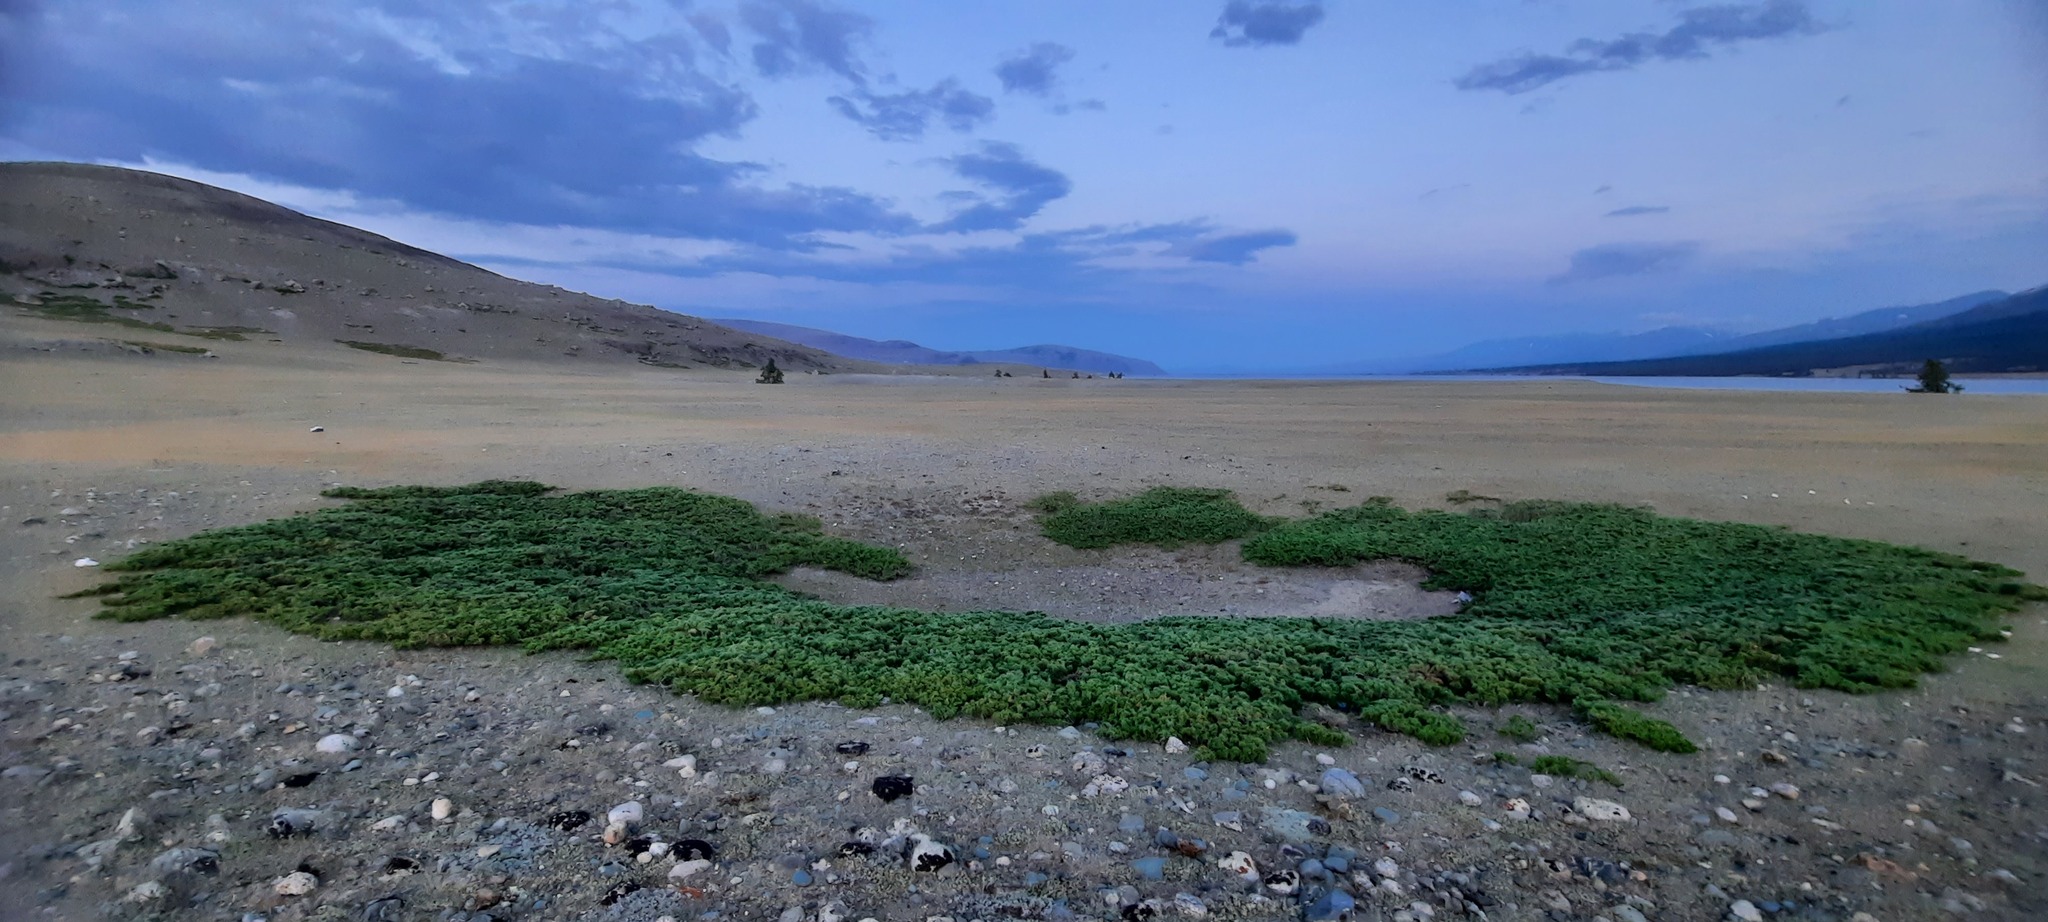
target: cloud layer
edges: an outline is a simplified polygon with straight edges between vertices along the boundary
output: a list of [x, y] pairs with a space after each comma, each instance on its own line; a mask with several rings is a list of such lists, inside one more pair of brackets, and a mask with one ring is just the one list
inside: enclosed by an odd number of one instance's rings
[[1696, 241], [1653, 243], [1619, 243], [1599, 245], [1582, 249], [1572, 254], [1567, 271], [1548, 280], [1551, 285], [1565, 285], [1672, 270], [1683, 266], [1695, 256], [1701, 247]]
[[1042, 97], [1050, 95], [1057, 80], [1057, 69], [1074, 58], [1074, 50], [1053, 42], [1041, 42], [1003, 59], [994, 71], [1006, 92], [1027, 94]]
[[1495, 90], [1510, 94], [1525, 93], [1558, 81], [1587, 73], [1630, 70], [1646, 62], [1702, 59], [1710, 56], [1712, 48], [1767, 39], [1814, 34], [1825, 30], [1800, 0], [1768, 0], [1760, 5], [1714, 5], [1679, 11], [1679, 23], [1662, 32], [1637, 32], [1610, 39], [1582, 38], [1570, 44], [1564, 54], [1522, 54], [1476, 66], [1455, 81], [1457, 88], [1470, 91]]

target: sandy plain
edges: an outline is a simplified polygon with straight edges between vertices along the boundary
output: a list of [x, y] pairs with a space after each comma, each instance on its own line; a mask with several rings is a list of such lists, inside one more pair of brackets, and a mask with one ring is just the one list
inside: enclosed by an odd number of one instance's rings
[[[1295, 860], [1278, 838], [1214, 825], [1208, 796], [1162, 748], [932, 719], [906, 707], [859, 713], [815, 703], [758, 716], [621, 685], [610, 665], [497, 650], [407, 650], [312, 641], [241, 621], [124, 625], [92, 620], [95, 603], [57, 597], [97, 581], [75, 558], [114, 559], [139, 542], [319, 508], [325, 486], [533, 479], [572, 489], [678, 485], [820, 516], [831, 533], [902, 546], [920, 572], [889, 588], [797, 573], [791, 584], [828, 597], [950, 609], [1009, 608], [1110, 621], [1156, 614], [1421, 616], [1447, 610], [1398, 566], [1293, 576], [1242, 566], [1225, 551], [1079, 552], [1043, 540], [1021, 504], [1053, 489], [1108, 499], [1158, 484], [1230, 488], [1258, 512], [1290, 516], [1386, 494], [1404, 505], [1443, 507], [1447, 493], [1647, 504], [1661, 512], [1920, 545], [2002, 563], [2048, 580], [2048, 404], [2043, 398], [1656, 390], [1565, 381], [1385, 383], [999, 379], [797, 374], [778, 388], [726, 373], [413, 362], [343, 349], [222, 342], [215, 358], [71, 349], [77, 328], [23, 319], [9, 328], [16, 347], [0, 358], [0, 630], [6, 653], [2, 762], [39, 770], [1, 781], [5, 918], [394, 918], [855, 918], [1112, 918], [1190, 892], [1220, 918], [1300, 918], [1293, 901], [1219, 889], [1215, 857], [1242, 848], [1265, 864]], [[1355, 918], [1392, 918], [1435, 893], [1439, 918], [1482, 907], [1488, 919], [1722, 919], [1739, 898], [1779, 907], [1784, 919], [2048, 917], [2048, 656], [2048, 611], [2013, 617], [2013, 638], [1905, 692], [1859, 697], [1775, 687], [1736, 693], [1680, 692], [1655, 709], [1706, 746], [1697, 756], [1665, 756], [1585, 733], [1565, 715], [1520, 707], [1549, 733], [1534, 745], [1620, 770], [1622, 790], [1583, 789], [1628, 804], [1634, 823], [1591, 829], [1543, 806], [1560, 792], [1486, 758], [1516, 744], [1483, 731], [1446, 750], [1360, 728], [1334, 759], [1378, 786], [1405, 765], [1433, 766], [1450, 784], [1377, 794], [1401, 819], [1335, 815], [1329, 839], [1403, 866], [1403, 899], [1363, 886]], [[597, 813], [630, 796], [650, 801], [663, 828], [721, 841], [724, 865], [701, 895], [677, 895], [655, 867], [643, 893], [612, 904], [602, 845], [558, 842], [518, 869], [444, 858], [418, 875], [387, 874], [394, 851], [477, 854], [502, 816], [531, 821], [572, 801]], [[979, 834], [993, 853], [924, 883], [837, 857], [847, 830], [892, 822], [862, 786], [884, 764], [920, 770], [916, 822], [971, 849]], [[323, 708], [381, 710], [359, 721], [381, 753], [419, 751], [424, 761], [325, 774], [306, 791], [246, 783], [255, 768], [311, 764]], [[1108, 842], [1132, 814], [1148, 829], [1170, 821], [1214, 839], [1214, 854], [1148, 882]], [[1316, 805], [1292, 783], [1321, 773], [1315, 751], [1296, 743], [1262, 766], [1208, 765], [1208, 774], [1252, 781], [1250, 813]], [[217, 874], [179, 883], [166, 898], [129, 899], [165, 848], [199, 844], [214, 813], [229, 827]], [[1060, 763], [1079, 749], [1105, 749], [1149, 797], [1117, 805], [1060, 791]], [[312, 844], [257, 832], [273, 808], [307, 804], [340, 812], [346, 829]], [[95, 867], [78, 854], [140, 804], [149, 827]], [[718, 796], [658, 765], [682, 752], [723, 769]], [[398, 739], [452, 719], [484, 722], [474, 746]], [[453, 825], [432, 822], [419, 768], [432, 767], [461, 812]], [[271, 887], [300, 860], [321, 865], [314, 895], [283, 899]], [[857, 778], [842, 772], [831, 743], [862, 732], [876, 748]], [[1743, 789], [1795, 780], [1804, 798], [1745, 811]], [[92, 681], [130, 650], [155, 671], [135, 686]], [[1537, 801], [1537, 819], [1493, 829], [1508, 795]], [[193, 731], [149, 736], [169, 699]], [[1446, 876], [1463, 869], [1492, 882], [1451, 900]], [[374, 700], [409, 675], [424, 683], [405, 706]], [[366, 831], [384, 813], [404, 815], [411, 839]], [[797, 886], [790, 874], [819, 862], [816, 885]], [[1768, 747], [1795, 754], [1789, 766], [1758, 761]], [[186, 651], [201, 634], [219, 638], [213, 653]], [[1507, 713], [1472, 713], [1467, 723], [1486, 729]], [[772, 833], [736, 820], [773, 813]], [[1480, 791], [1477, 809], [1447, 793]]]

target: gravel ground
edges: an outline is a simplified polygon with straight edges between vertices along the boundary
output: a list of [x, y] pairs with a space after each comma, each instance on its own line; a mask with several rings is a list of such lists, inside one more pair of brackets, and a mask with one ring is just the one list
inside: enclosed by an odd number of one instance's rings
[[[1537, 708], [1466, 712], [1468, 742], [1438, 749], [1322, 714], [1356, 741], [1336, 749], [1281, 745], [1266, 764], [1199, 763], [1171, 744], [1106, 741], [1083, 727], [1014, 727], [812, 702], [762, 710], [718, 708], [622, 681], [611, 665], [495, 649], [413, 651], [314, 641], [239, 620], [124, 625], [92, 620], [93, 602], [56, 598], [98, 578], [77, 559], [114, 560], [137, 543], [319, 507], [322, 486], [528, 476], [577, 488], [679, 483], [824, 517], [830, 532], [903, 546], [921, 571], [892, 587], [795, 573], [789, 584], [831, 598], [948, 608], [1005, 607], [1111, 622], [1156, 614], [1431, 616], [1450, 604], [1395, 565], [1303, 576], [1242, 567], [1224, 550], [1078, 552], [1043, 541], [1020, 504], [1051, 488], [1111, 497], [1158, 483], [1232, 487], [1261, 513], [1295, 514], [1383, 492], [1411, 505], [1450, 491], [1652, 502], [1665, 510], [1920, 542], [2043, 572], [2037, 411], [1989, 398], [1938, 424], [1869, 432], [1889, 410], [1801, 395], [1764, 406], [1736, 396], [1514, 385], [1286, 390], [1254, 385], [1158, 385], [809, 382], [780, 391], [709, 379], [562, 377], [540, 370], [402, 369], [364, 359], [311, 381], [228, 350], [219, 364], [67, 356], [0, 368], [0, 572], [6, 657], [0, 678], [0, 917], [46, 919], [428, 920], [1345, 918], [1399, 920], [2033, 919], [2048, 916], [2048, 813], [2043, 810], [2048, 612], [2014, 618], [2015, 636], [1907, 692], [1860, 697], [1767, 686], [1733, 693], [1681, 689], [1653, 710], [1703, 744], [1698, 755], [1670, 756], [1588, 733], [1565, 713]], [[1621, 784], [1531, 773], [1539, 755], [1567, 755], [1615, 773]], [[1950, 445], [1954, 477], [1932, 484], [1922, 471], [1934, 444]], [[1540, 728], [1528, 743], [1493, 731], [1516, 713]]]

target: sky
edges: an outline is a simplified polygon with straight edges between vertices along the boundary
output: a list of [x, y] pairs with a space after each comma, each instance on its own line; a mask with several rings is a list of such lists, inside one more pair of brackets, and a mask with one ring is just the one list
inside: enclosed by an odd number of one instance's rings
[[1389, 363], [1499, 337], [1695, 326], [1743, 332], [1994, 288], [2020, 290], [2048, 282], [2048, 3], [2041, 0], [1766, 0], [1706, 4], [1665, 0], [1480, 0], [1459, 4], [1350, 0], [983, 0], [969, 3], [644, 0], [372, 0], [285, 4], [267, 0], [0, 0], [0, 159], [100, 162], [156, 170], [236, 189], [527, 279], [703, 316], [757, 318], [959, 350], [1055, 342], [1149, 358], [1176, 372], [1298, 370]]

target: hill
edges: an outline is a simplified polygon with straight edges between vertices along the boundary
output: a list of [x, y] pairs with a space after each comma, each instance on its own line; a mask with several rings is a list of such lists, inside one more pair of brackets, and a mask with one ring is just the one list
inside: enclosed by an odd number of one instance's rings
[[1412, 371], [1459, 371], [1484, 368], [1540, 366], [1569, 363], [1613, 362], [1723, 353], [1798, 342], [1840, 338], [1881, 332], [1952, 315], [2009, 296], [2004, 291], [1983, 291], [1934, 303], [1880, 308], [1842, 317], [1741, 335], [1696, 328], [1668, 327], [1637, 334], [1583, 333], [1485, 340], [1412, 363]]
[[1955, 314], [1882, 332], [1826, 340], [1789, 343], [1723, 353], [1621, 362], [1578, 363], [1493, 369], [1499, 372], [1615, 376], [1799, 376], [1820, 374], [1881, 376], [1910, 375], [1927, 358], [1939, 358], [1958, 374], [2015, 373], [2048, 371], [2048, 285], [1977, 306]]
[[82, 163], [0, 163], [0, 303], [15, 301], [2, 315], [24, 313], [132, 328], [204, 344], [203, 337], [266, 340], [341, 348], [343, 344], [402, 357], [479, 361], [510, 360], [597, 365], [630, 363], [677, 368], [750, 368], [772, 359], [790, 370], [865, 370], [868, 366], [809, 348], [686, 315], [507, 278], [454, 259], [231, 191], [162, 174]]
[[874, 340], [830, 331], [765, 321], [721, 318], [714, 322], [817, 348], [840, 356], [876, 362], [924, 365], [966, 365], [977, 364], [1018, 365], [1065, 370], [1145, 376], [1163, 376], [1167, 372], [1151, 361], [1062, 345], [1037, 345], [995, 350], [961, 351], [938, 351], [906, 340]]

